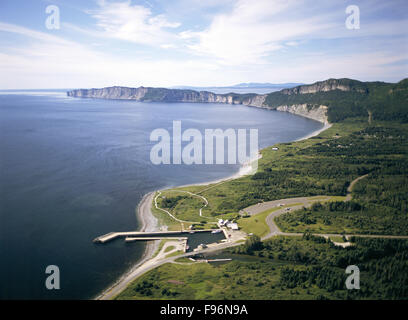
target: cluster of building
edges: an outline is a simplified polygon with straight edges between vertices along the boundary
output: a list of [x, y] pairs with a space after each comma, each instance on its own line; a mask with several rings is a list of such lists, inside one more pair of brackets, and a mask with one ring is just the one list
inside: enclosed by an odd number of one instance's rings
[[232, 230], [238, 230], [239, 228], [237, 223], [232, 222], [228, 220], [219, 219], [218, 221], [218, 225], [220, 228], [224, 227], [228, 228]]

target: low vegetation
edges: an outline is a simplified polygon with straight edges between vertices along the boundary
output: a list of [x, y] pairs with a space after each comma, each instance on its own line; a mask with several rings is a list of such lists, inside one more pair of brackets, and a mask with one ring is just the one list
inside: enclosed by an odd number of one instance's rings
[[[145, 274], [134, 282], [120, 295], [118, 299], [284, 299], [406, 299], [408, 295], [408, 240], [374, 239], [354, 239], [354, 246], [346, 248], [337, 247], [325, 239], [307, 234], [303, 238], [287, 237], [277, 237], [262, 243], [255, 237], [243, 245], [222, 254], [233, 258], [232, 262], [221, 264], [207, 264], [203, 263], [187, 265], [173, 264], [166, 264]], [[353, 264], [359, 266], [361, 273], [360, 290], [347, 290], [345, 286], [346, 277], [345, 268]]]

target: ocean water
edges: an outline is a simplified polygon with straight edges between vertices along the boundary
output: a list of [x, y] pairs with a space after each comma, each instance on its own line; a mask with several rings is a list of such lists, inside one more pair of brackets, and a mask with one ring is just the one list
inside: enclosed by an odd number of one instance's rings
[[[95, 237], [111, 231], [125, 231], [138, 229], [135, 207], [146, 192], [179, 185], [209, 181], [232, 175], [239, 170], [238, 165], [155, 165], [150, 162], [150, 151], [155, 142], [149, 142], [150, 133], [157, 128], [164, 128], [172, 132], [172, 120], [182, 120], [182, 129], [195, 128], [204, 133], [204, 129], [255, 128], [259, 130], [259, 146], [264, 147], [279, 142], [292, 141], [323, 127], [320, 123], [291, 114], [248, 107], [216, 104], [167, 103], [141, 103], [132, 101], [79, 99], [66, 97], [65, 92], [52, 91], [0, 93], [0, 299], [85, 299], [92, 298], [118, 278], [142, 257], [145, 244], [138, 242], [126, 245], [123, 241], [115, 241], [106, 245], [95, 245], [92, 241]], [[47, 290], [44, 284], [47, 276], [44, 271], [48, 265], [56, 265], [60, 268], [61, 290]]]

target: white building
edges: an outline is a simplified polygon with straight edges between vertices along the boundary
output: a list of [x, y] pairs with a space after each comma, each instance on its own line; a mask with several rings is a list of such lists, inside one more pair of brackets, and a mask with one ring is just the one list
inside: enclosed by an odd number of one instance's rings
[[238, 230], [239, 228], [237, 223], [233, 223], [231, 222], [227, 224], [226, 223], [226, 227], [227, 227], [233, 230]]
[[218, 225], [219, 227], [228, 226], [226, 225], [230, 222], [227, 220], [219, 219], [218, 221]]

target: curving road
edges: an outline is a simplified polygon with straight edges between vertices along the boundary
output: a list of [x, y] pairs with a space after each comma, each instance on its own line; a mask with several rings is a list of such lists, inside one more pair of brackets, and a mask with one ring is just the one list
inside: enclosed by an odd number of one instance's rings
[[[265, 219], [270, 231], [266, 236], [262, 237], [262, 241], [275, 236], [281, 235], [286, 236], [303, 236], [303, 233], [292, 233], [282, 232], [276, 224], [275, 222], [275, 218], [289, 211], [294, 211], [302, 208], [303, 207], [310, 207], [315, 202], [322, 201], [326, 201], [330, 199], [330, 196], [317, 196], [313, 197], [307, 197], [291, 198], [272, 201], [257, 204], [243, 210], [251, 215], [257, 214], [269, 209], [275, 208], [279, 205], [285, 206], [300, 203], [289, 208], [283, 208], [273, 212]], [[349, 234], [345, 234], [346, 237], [352, 237], [381, 238], [408, 239], [408, 236], [382, 235]], [[351, 182], [347, 190], [347, 195], [344, 201], [350, 201], [352, 198], [352, 190], [355, 184], [360, 180], [368, 176], [368, 173], [355, 179]], [[313, 234], [325, 237], [343, 236], [343, 234]]]

